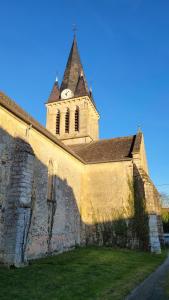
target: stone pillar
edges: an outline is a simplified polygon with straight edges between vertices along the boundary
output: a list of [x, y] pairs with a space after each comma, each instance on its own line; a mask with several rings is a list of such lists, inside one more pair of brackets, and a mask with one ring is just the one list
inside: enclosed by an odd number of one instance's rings
[[16, 145], [14, 151], [13, 161], [11, 170], [10, 179], [9, 189], [7, 197], [7, 201], [4, 215], [5, 219], [4, 234], [5, 238], [4, 243], [4, 263], [10, 265], [14, 265], [18, 267], [25, 263], [26, 259], [25, 252], [27, 240], [31, 219], [31, 204], [32, 194], [33, 174], [34, 154], [32, 149], [30, 145], [26, 142], [18, 138], [16, 140]]
[[149, 217], [149, 240], [152, 254], [153, 253], [161, 254], [159, 253], [161, 253], [161, 248], [159, 238], [158, 228], [157, 215], [155, 214], [150, 214]]

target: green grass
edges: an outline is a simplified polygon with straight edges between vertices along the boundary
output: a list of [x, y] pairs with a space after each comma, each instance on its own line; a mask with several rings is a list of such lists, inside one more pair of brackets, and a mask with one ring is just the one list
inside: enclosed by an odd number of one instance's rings
[[30, 266], [20, 269], [7, 269], [3, 267], [0, 268], [0, 299], [3, 300], [50, 300], [84, 300], [89, 299], [112, 300], [123, 299], [131, 290], [160, 264], [161, 264], [167, 254], [156, 255], [135, 251], [119, 249], [92, 247], [81, 248], [55, 256], [37, 260], [32, 262]]

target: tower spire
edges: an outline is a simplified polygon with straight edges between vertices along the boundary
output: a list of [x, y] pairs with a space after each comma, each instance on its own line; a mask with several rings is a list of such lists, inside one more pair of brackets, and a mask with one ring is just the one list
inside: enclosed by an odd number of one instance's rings
[[80, 75], [83, 74], [85, 85], [86, 90], [88, 93], [88, 88], [84, 73], [83, 67], [81, 63], [80, 56], [78, 50], [76, 36], [76, 34], [74, 34], [73, 42], [72, 45], [68, 59], [65, 70], [63, 78], [60, 89], [61, 93], [63, 89], [69, 88], [74, 94], [76, 89], [76, 88]]
[[99, 127], [98, 123], [99, 115], [96, 108], [91, 91], [89, 91], [85, 77], [79, 54], [77, 45], [76, 34], [74, 34], [73, 42], [71, 48], [64, 74], [62, 82], [60, 88], [57, 81], [54, 84], [52, 91], [46, 104], [47, 108], [47, 119], [46, 128], [50, 131], [66, 144], [69, 145], [76, 143], [87, 143], [98, 139], [98, 133]]

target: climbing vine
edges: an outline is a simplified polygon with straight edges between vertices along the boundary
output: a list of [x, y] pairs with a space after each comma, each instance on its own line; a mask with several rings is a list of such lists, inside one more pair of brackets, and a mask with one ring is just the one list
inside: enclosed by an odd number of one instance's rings
[[122, 207], [118, 209], [113, 207], [111, 210], [103, 212], [98, 209], [94, 209], [92, 202], [91, 201], [92, 221], [92, 231], [90, 228], [91, 235], [93, 235], [93, 241], [100, 245], [111, 246], [117, 245], [121, 247], [137, 248], [148, 249], [148, 218], [146, 208], [143, 183], [141, 178], [137, 177], [132, 180], [128, 178], [128, 188], [129, 192], [127, 201], [125, 201]]
[[141, 177], [140, 176], [136, 176], [134, 182], [134, 210], [135, 210], [133, 226], [133, 231], [135, 231], [139, 242], [139, 248], [141, 248], [145, 250], [149, 249], [148, 248], [149, 241], [148, 216], [146, 209], [146, 205], [144, 189], [144, 184]]

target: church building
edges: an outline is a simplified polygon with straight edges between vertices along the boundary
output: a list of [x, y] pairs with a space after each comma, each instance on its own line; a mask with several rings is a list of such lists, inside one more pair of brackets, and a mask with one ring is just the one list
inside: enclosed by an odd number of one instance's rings
[[99, 139], [99, 113], [91, 91], [88, 85], [78, 51], [76, 37], [74, 37], [61, 85], [56, 81], [46, 102], [46, 129], [5, 94], [0, 91], [0, 261], [5, 264], [19, 267], [26, 264], [29, 260], [55, 254], [72, 249], [76, 246], [97, 245], [125, 247], [160, 253], [163, 235], [159, 194], [149, 176], [143, 134], [140, 130], [136, 134], [128, 136], [108, 139]]

